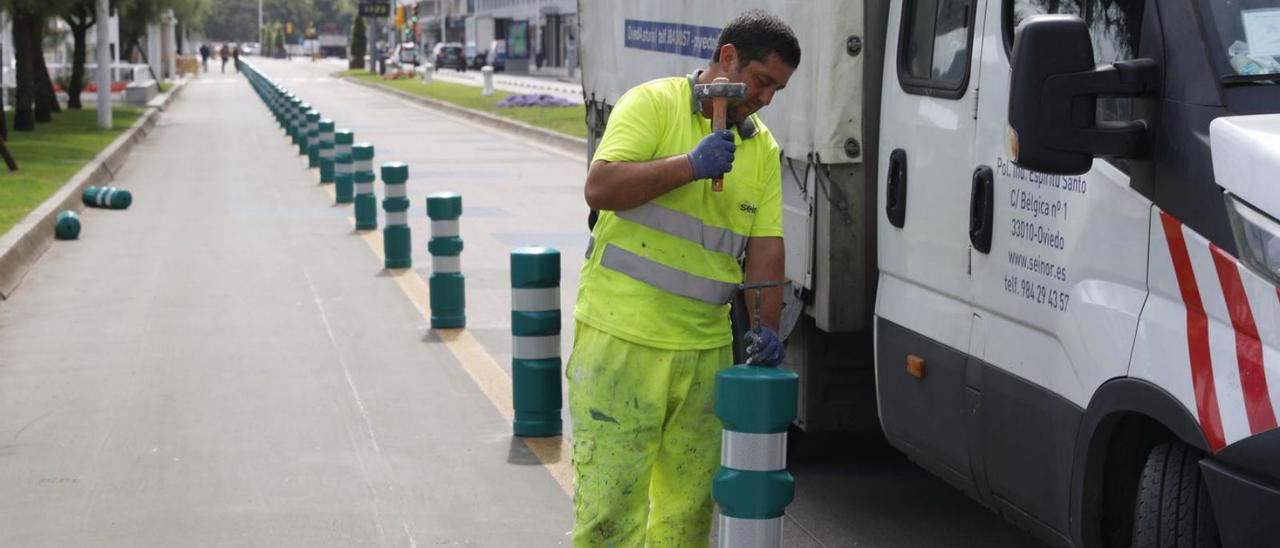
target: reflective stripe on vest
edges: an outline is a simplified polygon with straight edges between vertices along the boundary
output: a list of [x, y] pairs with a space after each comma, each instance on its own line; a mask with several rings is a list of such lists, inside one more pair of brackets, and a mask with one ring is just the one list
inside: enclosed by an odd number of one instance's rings
[[698, 217], [652, 203], [648, 203], [636, 208], [614, 212], [617, 217], [697, 244], [708, 250], [725, 254], [737, 259], [743, 256], [748, 237], [724, 228], [706, 225]]
[[599, 265], [620, 272], [637, 280], [671, 293], [716, 305], [722, 305], [730, 302], [737, 288], [737, 284], [710, 279], [685, 272], [665, 265], [631, 252], [612, 244], [606, 244]]

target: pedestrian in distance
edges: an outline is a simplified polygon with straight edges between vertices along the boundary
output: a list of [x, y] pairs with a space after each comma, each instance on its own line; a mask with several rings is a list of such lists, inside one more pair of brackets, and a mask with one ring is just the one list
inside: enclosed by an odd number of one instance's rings
[[219, 50], [219, 55], [221, 59], [221, 72], [225, 74], [225, 68], [229, 59], [230, 55], [230, 48], [225, 42]]
[[[653, 80], [630, 89], [615, 105], [588, 172], [584, 192], [588, 205], [599, 212], [577, 294], [573, 348], [566, 369], [572, 426], [574, 483], [573, 546], [708, 546], [713, 505], [710, 488], [720, 462], [721, 425], [712, 408], [715, 376], [733, 363], [730, 304], [741, 283], [780, 282], [785, 276], [779, 144], [756, 115], [786, 85], [800, 62], [800, 45], [791, 29], [775, 14], [753, 9], [734, 18], [723, 29], [708, 67], [691, 75]], [[777, 334], [781, 309], [781, 287], [763, 289], [759, 326], [748, 334], [747, 362], [767, 366], [781, 365], [785, 349]], [[712, 104], [693, 95], [697, 85], [712, 83], [718, 76], [745, 85], [746, 95], [728, 106], [729, 130], [711, 131]], [[714, 190], [711, 180], [723, 178], [722, 190]]]
[[239, 73], [239, 64], [240, 52], [240, 48], [238, 45], [232, 47], [232, 53], [234, 62], [233, 65], [237, 73]]
[[207, 64], [208, 60], [211, 55], [211, 48], [206, 44], [201, 44], [199, 49], [199, 53], [201, 57], [201, 61], [203, 72], [207, 73]]

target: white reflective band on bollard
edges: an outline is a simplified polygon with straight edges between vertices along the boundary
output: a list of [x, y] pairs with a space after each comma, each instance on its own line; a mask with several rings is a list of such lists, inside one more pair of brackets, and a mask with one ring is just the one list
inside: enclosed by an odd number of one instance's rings
[[330, 159], [335, 158], [335, 152], [332, 148], [328, 149], [322, 148], [320, 150], [320, 157], [323, 158]]
[[335, 154], [339, 155], [344, 154], [351, 154], [351, 144], [335, 144]]
[[735, 432], [724, 430], [722, 434], [722, 454], [721, 465], [726, 468], [747, 471], [770, 471], [786, 469], [786, 447], [787, 439], [785, 433], [762, 434]]
[[459, 236], [459, 220], [455, 220], [439, 221], [431, 221], [430, 232], [432, 237], [452, 237]]
[[390, 199], [391, 198], [403, 198], [407, 196], [407, 189], [405, 184], [387, 184], [384, 188], [384, 198]]
[[560, 306], [560, 288], [558, 287], [525, 289], [517, 288], [512, 288], [512, 310], [519, 312], [534, 312], [550, 310], [558, 310]]
[[514, 346], [513, 351], [513, 359], [538, 360], [560, 358], [560, 334], [547, 336], [533, 337], [517, 336], [513, 337]]
[[776, 548], [782, 545], [782, 517], [758, 520], [750, 519], [740, 519], [721, 515], [719, 519], [719, 548]]
[[432, 255], [432, 272], [444, 274], [461, 272], [461, 256], [440, 256]]
[[371, 172], [373, 171], [372, 160], [354, 160], [354, 166], [356, 171], [364, 171]]
[[375, 184], [371, 182], [361, 182], [355, 184], [356, 194], [373, 194], [374, 192], [373, 185]]
[[407, 225], [407, 211], [402, 211], [398, 212], [386, 212], [386, 226], [396, 226]]
[[352, 165], [348, 162], [349, 163], [335, 163], [335, 174], [349, 174], [353, 173]]

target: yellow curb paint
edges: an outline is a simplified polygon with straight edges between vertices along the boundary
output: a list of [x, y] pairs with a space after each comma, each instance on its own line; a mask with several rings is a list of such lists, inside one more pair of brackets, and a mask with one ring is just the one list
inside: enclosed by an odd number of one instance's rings
[[[464, 329], [439, 329], [436, 333], [482, 392], [507, 423], [514, 421], [514, 411], [512, 401], [512, 382], [510, 377], [480, 343]], [[573, 491], [572, 484], [571, 449], [564, 435], [546, 438], [519, 438], [541, 462], [566, 495], [572, 497]], [[425, 319], [430, 320], [429, 285], [411, 269], [388, 269], [389, 274]], [[374, 253], [380, 262], [385, 261], [381, 230], [360, 231], [362, 238]], [[332, 187], [325, 187], [325, 192], [332, 197], [335, 191]], [[354, 226], [355, 219], [348, 216], [348, 222]]]

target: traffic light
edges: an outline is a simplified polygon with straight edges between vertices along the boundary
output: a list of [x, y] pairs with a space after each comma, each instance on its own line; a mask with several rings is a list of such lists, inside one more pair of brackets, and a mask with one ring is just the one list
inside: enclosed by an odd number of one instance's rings
[[416, 4], [411, 4], [408, 8], [410, 15], [410, 23], [407, 29], [406, 29], [404, 41], [409, 41], [416, 35], [418, 28], [417, 24], [418, 20], [416, 13]]
[[396, 6], [395, 25], [397, 29], [398, 29], [404, 26], [404, 6]]
[[293, 24], [290, 20], [290, 22], [286, 22], [285, 31], [286, 35], [292, 35], [293, 33]]

